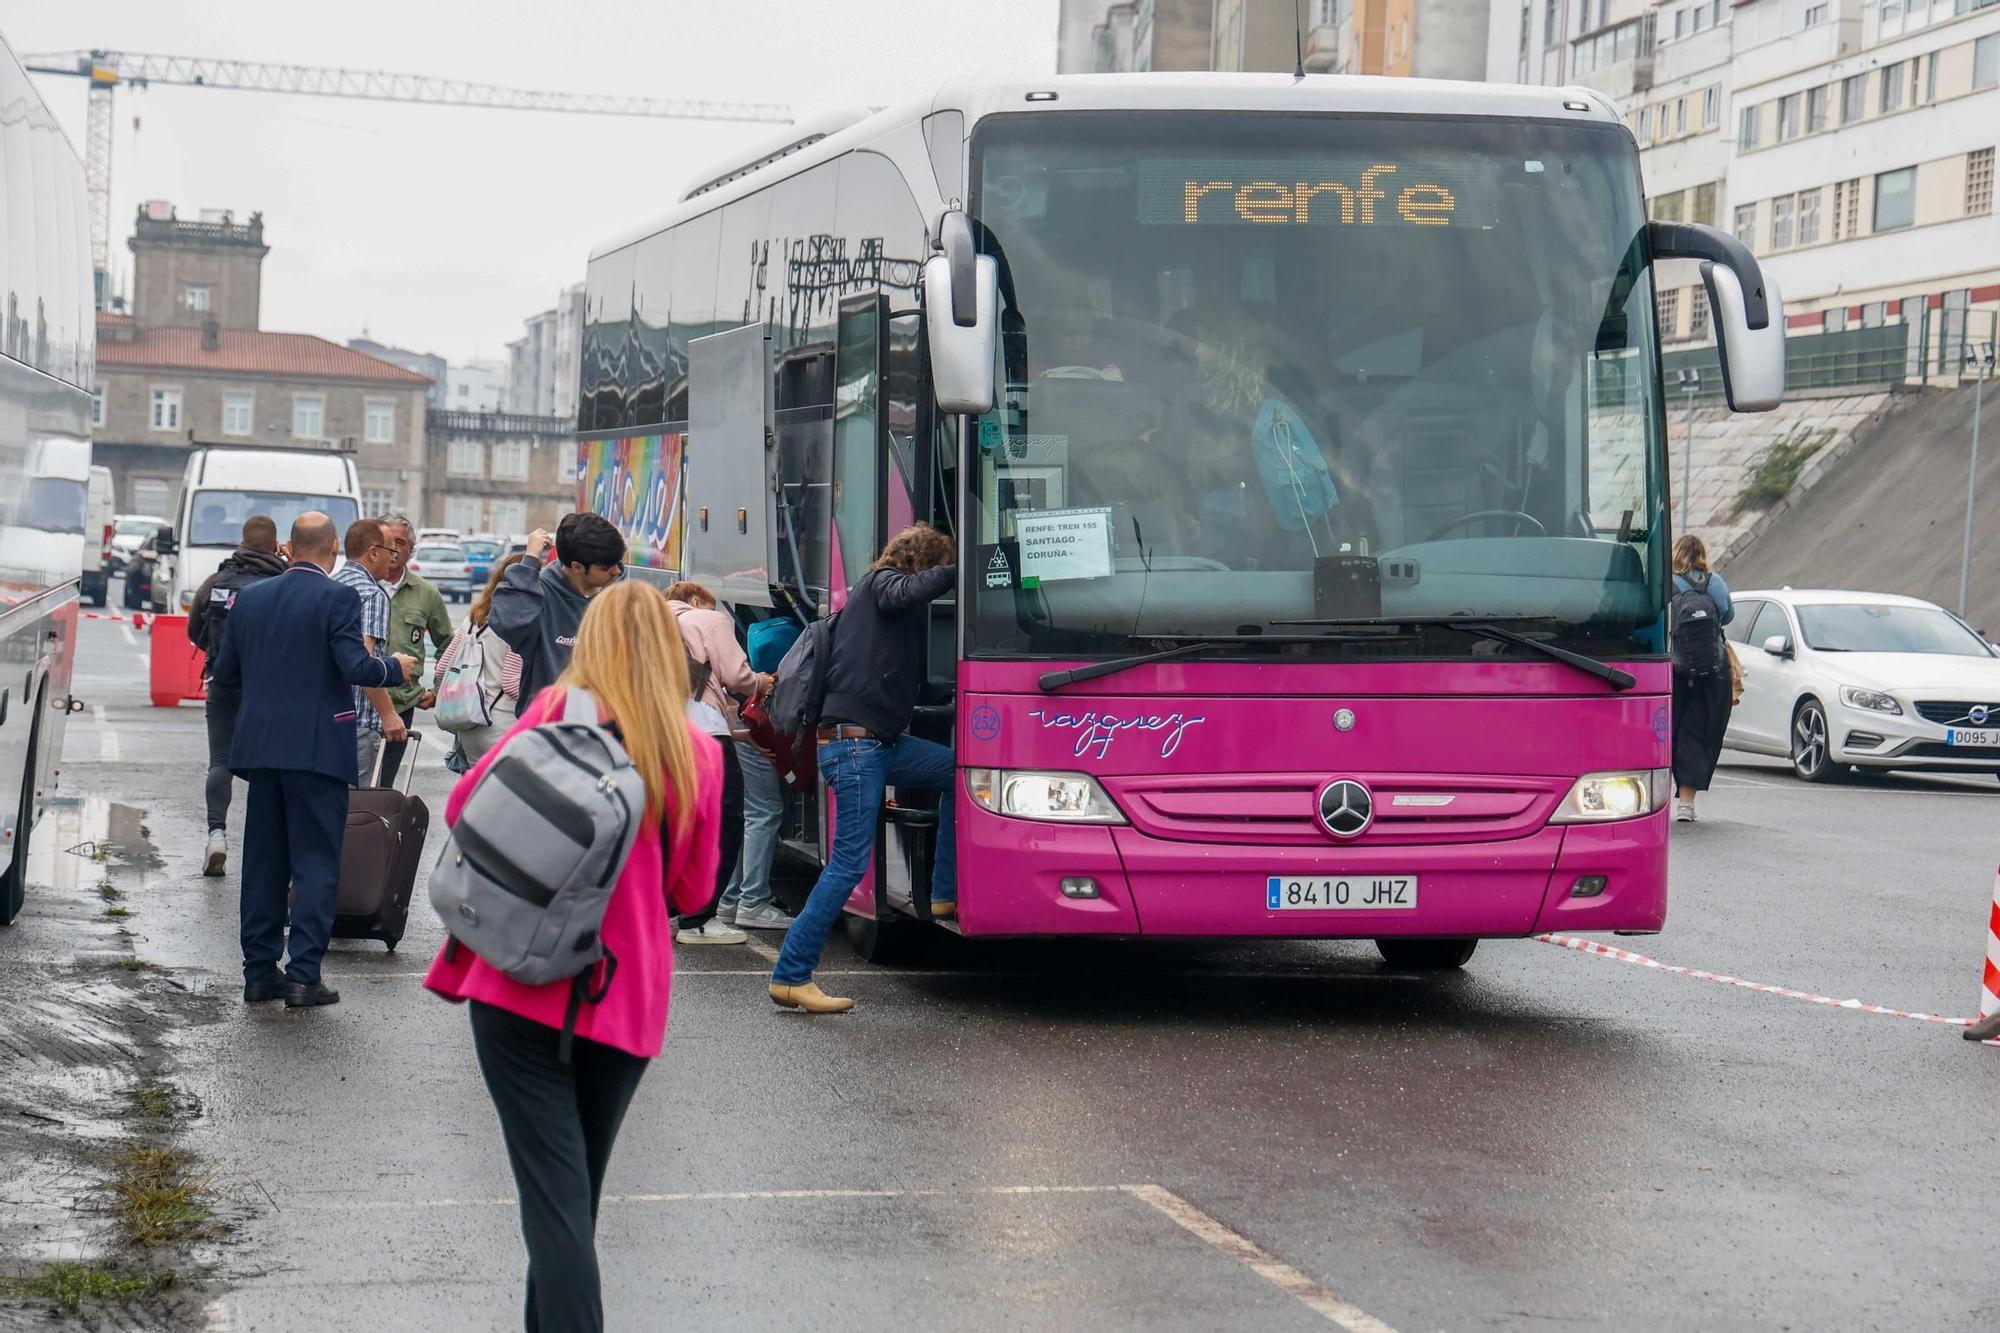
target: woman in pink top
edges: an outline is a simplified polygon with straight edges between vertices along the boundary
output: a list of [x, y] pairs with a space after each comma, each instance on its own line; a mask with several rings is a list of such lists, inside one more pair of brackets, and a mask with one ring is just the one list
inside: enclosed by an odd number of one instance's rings
[[593, 597], [579, 627], [571, 664], [560, 680], [524, 709], [518, 722], [457, 786], [446, 805], [446, 823], [455, 823], [471, 792], [521, 732], [559, 715], [567, 686], [588, 689], [646, 781], [647, 818], [606, 909], [601, 935], [618, 965], [602, 1000], [580, 1009], [570, 1061], [558, 1055], [570, 983], [529, 986], [513, 980], [462, 948], [435, 960], [423, 984], [448, 1000], [469, 1001], [475, 1053], [499, 1117], [516, 1182], [529, 1261], [525, 1324], [527, 1330], [597, 1330], [604, 1326], [593, 1231], [602, 1181], [622, 1118], [650, 1060], [660, 1052], [667, 1021], [672, 971], [669, 913], [704, 910], [715, 896], [722, 758], [717, 743], [687, 722], [685, 652], [672, 611], [658, 589], [630, 580]]

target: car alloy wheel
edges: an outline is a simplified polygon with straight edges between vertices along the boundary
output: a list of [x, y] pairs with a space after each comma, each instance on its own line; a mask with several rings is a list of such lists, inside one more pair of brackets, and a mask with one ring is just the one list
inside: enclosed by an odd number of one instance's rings
[[1840, 768], [1830, 758], [1827, 722], [1822, 705], [1816, 700], [1808, 699], [1795, 711], [1791, 739], [1791, 758], [1795, 771], [1800, 778], [1809, 782], [1824, 782], [1833, 780]]

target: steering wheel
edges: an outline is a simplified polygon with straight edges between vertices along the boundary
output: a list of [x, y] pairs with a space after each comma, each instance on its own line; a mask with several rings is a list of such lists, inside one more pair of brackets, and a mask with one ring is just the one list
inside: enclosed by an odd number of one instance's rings
[[1536, 535], [1547, 536], [1546, 526], [1531, 514], [1515, 509], [1490, 509], [1468, 513], [1450, 521], [1430, 534], [1425, 541], [1435, 541], [1441, 539], [1445, 534], [1459, 527], [1483, 520], [1510, 518], [1516, 520], [1514, 536], [1520, 535], [1520, 525], [1522, 521], [1533, 525]]

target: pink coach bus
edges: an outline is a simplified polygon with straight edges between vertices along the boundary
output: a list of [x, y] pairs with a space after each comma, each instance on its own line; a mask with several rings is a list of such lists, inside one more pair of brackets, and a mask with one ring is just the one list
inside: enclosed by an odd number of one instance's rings
[[[1315, 77], [1166, 75], [951, 85], [914, 108], [827, 117], [694, 183], [669, 217], [601, 247], [590, 260], [580, 379], [579, 500], [628, 532], [635, 573], [700, 578], [747, 618], [831, 614], [887, 536], [920, 518], [953, 533], [961, 550], [957, 596], [934, 608], [922, 731], [956, 747], [959, 931], [969, 936], [1370, 938], [1398, 966], [1458, 967], [1480, 939], [1555, 929], [1656, 932], [1665, 922], [1670, 672], [1664, 653], [1670, 511], [1654, 285], [1665, 261], [1700, 289], [1733, 408], [1763, 411], [1783, 395], [1783, 311], [1749, 251], [1710, 227], [1646, 222], [1635, 143], [1612, 106], [1592, 91]], [[924, 887], [936, 816], [915, 799], [887, 810], [875, 875], [850, 904], [850, 935], [866, 956], [886, 959], [929, 921]], [[794, 852], [818, 855], [831, 812], [804, 795], [791, 820]]]

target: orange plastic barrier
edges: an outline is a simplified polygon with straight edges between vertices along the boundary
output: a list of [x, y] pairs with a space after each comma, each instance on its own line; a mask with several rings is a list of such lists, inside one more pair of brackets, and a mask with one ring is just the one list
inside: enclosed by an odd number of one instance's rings
[[151, 702], [155, 707], [174, 707], [184, 700], [203, 700], [207, 695], [202, 677], [203, 655], [187, 638], [187, 616], [162, 614], [150, 618], [151, 641], [149, 682]]

